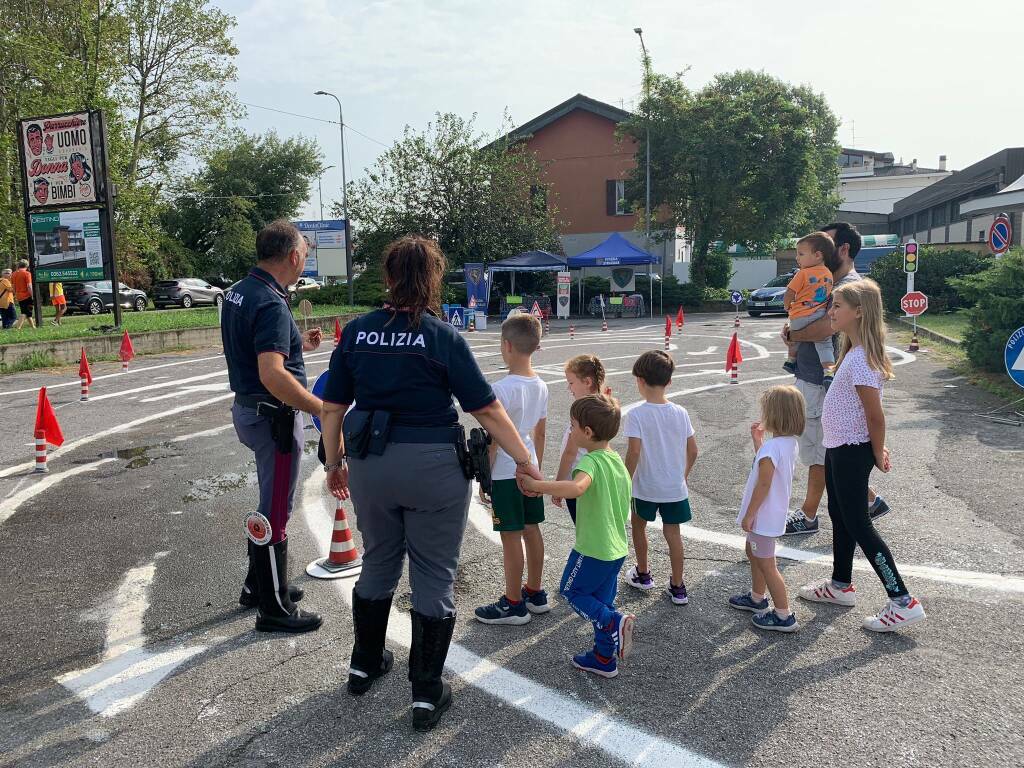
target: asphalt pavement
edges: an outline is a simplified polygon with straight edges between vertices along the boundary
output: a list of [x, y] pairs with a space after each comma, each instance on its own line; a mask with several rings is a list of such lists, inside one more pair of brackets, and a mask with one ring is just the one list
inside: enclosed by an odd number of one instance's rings
[[[792, 600], [802, 628], [794, 635], [765, 635], [725, 602], [749, 583], [735, 514], [752, 457], [748, 430], [764, 387], [785, 380], [779, 318], [742, 318], [740, 383], [730, 384], [724, 365], [733, 317], [692, 314], [670, 340], [677, 369], [670, 396], [689, 410], [701, 453], [689, 481], [694, 519], [684, 530], [689, 606], [674, 606], [663, 589], [641, 594], [620, 580], [619, 603], [638, 615], [635, 651], [615, 680], [596, 679], [571, 667], [569, 657], [590, 644], [590, 627], [555, 596], [553, 610], [520, 627], [485, 626], [472, 619], [472, 608], [495, 599], [502, 589], [501, 552], [484, 507], [472, 506], [457, 583], [458, 621], [448, 667], [456, 702], [435, 732], [416, 735], [409, 726], [407, 579], [398, 588], [388, 641], [397, 656], [394, 671], [361, 700], [343, 690], [352, 638], [349, 603], [353, 579], [319, 583], [304, 575], [304, 566], [327, 550], [334, 510], [309, 440], [290, 530], [291, 574], [326, 620], [320, 632], [294, 637], [257, 633], [236, 601], [246, 565], [241, 520], [256, 503], [254, 463], [231, 429], [226, 371], [219, 350], [138, 358], [125, 375], [116, 364], [97, 364], [89, 403], [81, 403], [75, 368], [0, 376], [4, 442], [0, 475], [0, 766], [102, 765], [107, 766], [485, 766], [1007, 766], [1024, 764], [1022, 677], [1024, 430], [976, 417], [998, 403], [922, 353], [891, 349], [898, 377], [884, 391], [894, 471], [872, 479], [894, 510], [879, 523], [909, 586], [928, 610], [928, 621], [902, 634], [879, 636], [862, 630], [860, 620], [884, 604], [884, 590], [862, 560], [855, 574], [860, 603], [851, 611]], [[578, 323], [570, 340], [566, 321], [554, 323], [534, 361], [551, 392], [545, 472], [553, 473], [570, 403], [561, 364], [574, 353], [594, 352], [605, 361], [613, 393], [627, 407], [639, 400], [629, 368], [641, 350], [663, 348], [663, 320]], [[784, 574], [790, 590], [830, 574], [830, 525], [824, 516], [820, 533], [787, 541]], [[32, 426], [38, 387], [46, 385], [68, 442], [50, 456], [48, 475], [33, 474]], [[547, 554], [544, 584], [554, 594], [574, 533], [567, 513], [548, 503], [543, 529]], [[466, 335], [490, 380], [503, 376], [496, 329]], [[651, 566], [660, 587], [668, 585], [667, 549], [652, 527]], [[329, 346], [307, 357], [312, 380], [329, 362]], [[798, 469], [793, 504], [800, 502], [807, 473]]]

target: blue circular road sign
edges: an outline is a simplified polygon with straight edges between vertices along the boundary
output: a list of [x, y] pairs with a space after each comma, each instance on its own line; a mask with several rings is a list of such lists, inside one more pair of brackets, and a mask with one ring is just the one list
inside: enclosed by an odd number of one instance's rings
[[[318, 376], [313, 385], [311, 391], [312, 394], [322, 399], [326, 389], [329, 371], [326, 370]], [[322, 432], [321, 422], [318, 416], [312, 415], [312, 421], [318, 432]]]
[[743, 302], [743, 297], [741, 293], [737, 291], [732, 291], [730, 298], [732, 303], [737, 306]]
[[1017, 385], [1024, 388], [1024, 327], [1020, 327], [1011, 334], [1006, 344], [1004, 355], [1005, 365], [1007, 372]]

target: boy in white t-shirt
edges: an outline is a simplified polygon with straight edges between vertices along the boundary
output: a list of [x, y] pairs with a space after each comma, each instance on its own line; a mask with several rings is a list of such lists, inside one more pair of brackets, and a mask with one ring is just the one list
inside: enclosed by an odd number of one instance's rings
[[[751, 426], [751, 436], [756, 454], [746, 485], [737, 520], [747, 535], [746, 552], [751, 568], [752, 587], [749, 592], [728, 598], [730, 607], [753, 612], [752, 623], [760, 629], [794, 633], [798, 628], [796, 617], [790, 610], [786, 587], [775, 558], [776, 539], [784, 534], [789, 507], [792, 479], [798, 452], [797, 436], [803, 433], [805, 422], [805, 401], [799, 390], [793, 386], [774, 386], [764, 392], [760, 399], [761, 419]], [[771, 594], [774, 610], [770, 609], [766, 592]], [[765, 440], [765, 432], [772, 432], [772, 438]]]
[[679, 525], [691, 521], [692, 514], [688, 498], [687, 479], [699, 453], [694, 433], [686, 408], [666, 400], [665, 393], [674, 371], [674, 362], [665, 351], [650, 351], [642, 354], [635, 362], [632, 370], [638, 390], [645, 402], [630, 410], [626, 418], [624, 435], [629, 439], [625, 463], [633, 479], [631, 525], [637, 563], [627, 573], [627, 583], [641, 590], [651, 590], [656, 586], [650, 572], [646, 526], [661, 513], [663, 533], [669, 548], [671, 575], [667, 590], [674, 604], [687, 605], [688, 597], [683, 578], [684, 551]]
[[[492, 479], [491, 502], [494, 531], [501, 534], [505, 580], [504, 594], [493, 604], [476, 608], [475, 615], [479, 621], [489, 624], [526, 624], [532, 615], [550, 611], [546, 592], [541, 588], [545, 545], [538, 524], [544, 521], [544, 497], [529, 497], [522, 494], [516, 482], [516, 464], [511, 457], [492, 443], [491, 448]], [[542, 332], [540, 321], [536, 317], [517, 313], [505, 321], [501, 328], [501, 353], [510, 373], [492, 386], [493, 390], [530, 451], [535, 465], [540, 467], [543, 461], [548, 397], [547, 385], [532, 370], [532, 354], [539, 348]], [[524, 545], [527, 582], [523, 587], [524, 563]]]

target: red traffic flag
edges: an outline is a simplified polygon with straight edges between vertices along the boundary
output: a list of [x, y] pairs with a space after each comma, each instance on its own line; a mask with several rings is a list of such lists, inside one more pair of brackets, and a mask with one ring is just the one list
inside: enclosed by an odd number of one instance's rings
[[340, 344], [342, 334], [341, 329], [340, 322], [338, 318], [336, 318], [335, 321], [334, 339], [336, 345]]
[[725, 369], [727, 372], [731, 370], [734, 364], [740, 364], [743, 360], [736, 332], [734, 333], [730, 342], [727, 353]]
[[41, 387], [39, 393], [37, 411], [34, 429], [36, 433], [43, 432], [47, 443], [59, 447], [64, 443], [64, 437], [55, 413], [46, 394], [46, 387]]
[[684, 324], [684, 312], [682, 306], [680, 306], [677, 313], [677, 325], [680, 329]]
[[671, 336], [672, 324], [670, 315], [666, 315], [665, 324], [665, 337]]
[[93, 380], [85, 349], [82, 346], [80, 359], [79, 374], [80, 379], [85, 380], [87, 385], [91, 385]]
[[125, 331], [123, 335], [119, 352], [119, 359], [123, 362], [131, 361], [135, 356], [135, 354], [131, 340], [127, 331]]

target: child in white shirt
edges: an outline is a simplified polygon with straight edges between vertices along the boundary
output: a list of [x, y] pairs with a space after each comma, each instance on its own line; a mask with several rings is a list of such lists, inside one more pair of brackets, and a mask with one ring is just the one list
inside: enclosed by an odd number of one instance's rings
[[[796, 617], [790, 610], [786, 587], [775, 558], [775, 540], [785, 532], [793, 474], [798, 452], [797, 437], [804, 431], [805, 415], [805, 401], [800, 391], [793, 386], [774, 386], [763, 393], [760, 400], [761, 420], [751, 425], [751, 435], [756, 455], [746, 485], [737, 520], [747, 535], [746, 552], [751, 567], [752, 589], [746, 593], [730, 597], [729, 604], [735, 609], [755, 612], [751, 622], [760, 629], [794, 633], [798, 628]], [[770, 609], [766, 593], [770, 593], [774, 609]], [[773, 436], [765, 441], [765, 432], [770, 432]]]

